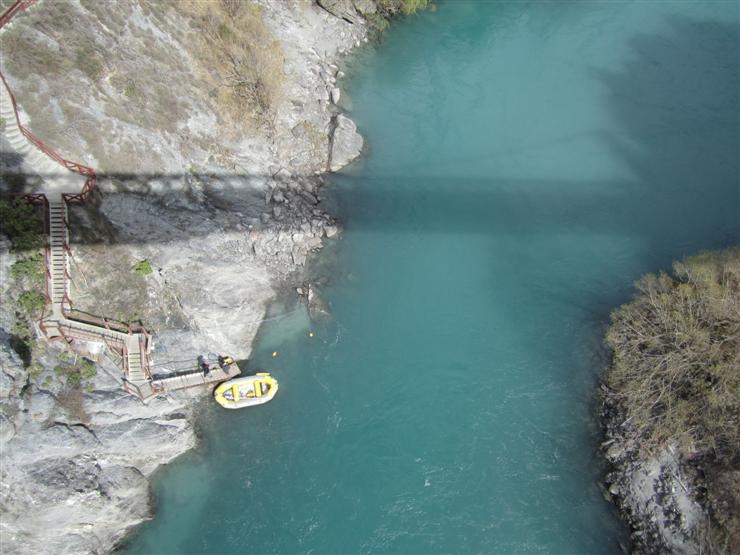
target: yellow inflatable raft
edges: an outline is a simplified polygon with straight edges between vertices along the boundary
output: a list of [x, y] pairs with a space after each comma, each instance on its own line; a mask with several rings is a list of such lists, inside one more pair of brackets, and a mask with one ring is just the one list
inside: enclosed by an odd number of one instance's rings
[[278, 390], [278, 382], [268, 373], [258, 373], [255, 375], [235, 378], [220, 384], [214, 391], [215, 400], [222, 406], [229, 409], [234, 409], [263, 404], [269, 401], [274, 397]]

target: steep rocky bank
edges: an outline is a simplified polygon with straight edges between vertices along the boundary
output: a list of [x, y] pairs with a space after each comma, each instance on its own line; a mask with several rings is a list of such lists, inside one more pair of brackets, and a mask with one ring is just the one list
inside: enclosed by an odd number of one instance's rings
[[[151, 516], [147, 477], [159, 466], [168, 462], [196, 444], [190, 420], [191, 410], [184, 401], [171, 398], [158, 398], [146, 404], [123, 392], [116, 381], [105, 372], [99, 372], [90, 391], [73, 394], [57, 384], [42, 386], [31, 384], [26, 371], [15, 353], [6, 346], [4, 337], [0, 337], [0, 403], [1, 461], [0, 501], [2, 508], [2, 552], [9, 553], [105, 553], [132, 527]], [[42, 357], [47, 365], [55, 365], [60, 351], [52, 349]]]
[[[173, 2], [119, 1], [114, 10], [99, 2], [40, 2], [21, 14], [0, 34], [3, 70], [20, 104], [23, 118], [32, 130], [66, 157], [99, 169], [98, 189], [87, 204], [70, 209], [73, 308], [121, 320], [140, 320], [155, 333], [154, 364], [164, 373], [173, 361], [192, 360], [203, 352], [216, 351], [246, 360], [267, 306], [280, 286], [300, 284], [307, 257], [340, 232], [339, 224], [321, 205], [322, 172], [339, 170], [359, 155], [364, 143], [350, 119], [340, 113], [341, 93], [337, 86], [343, 56], [366, 41], [371, 28], [362, 14], [377, 14], [373, 1], [335, 3], [354, 14], [351, 21], [311, 2], [220, 3], [216, 12], [178, 10]], [[17, 310], [13, 302], [3, 302], [0, 318], [2, 368], [0, 388], [2, 466], [0, 480], [0, 529], [4, 551], [16, 553], [99, 553], [108, 551], [132, 528], [152, 515], [147, 478], [159, 467], [195, 445], [191, 421], [197, 392], [155, 399], [144, 404], [120, 391], [117, 367], [101, 358], [95, 375], [80, 388], [63, 381], [64, 368], [79, 362], [60, 348], [37, 342], [32, 371], [7, 347]], [[208, 68], [238, 54], [216, 36], [209, 44], [198, 37], [199, 25], [212, 25], [221, 32], [255, 34], [266, 47], [255, 60], [266, 69], [238, 92], [254, 92], [240, 111], [235, 91], [221, 91], [218, 71]], [[39, 181], [2, 139], [3, 188], [15, 190]], [[4, 241], [0, 250], [0, 266], [6, 278], [15, 258]], [[15, 299], [12, 279], [2, 279], [3, 300]], [[145, 259], [154, 271], [138, 274], [131, 267]], [[248, 12], [230, 12], [238, 4]], [[239, 43], [235, 33], [226, 42]]]
[[647, 455], [639, 450], [624, 412], [606, 396], [603, 402], [602, 418], [605, 428], [605, 440], [602, 444], [603, 453], [609, 465], [609, 470], [605, 478], [605, 491], [609, 499], [615, 502], [631, 531], [632, 553], [690, 554], [699, 552], [707, 517], [698, 501], [705, 486], [696, 468], [684, 462], [675, 448], [668, 447], [655, 454]]
[[637, 292], [632, 300], [612, 312], [612, 322], [606, 337], [614, 355], [602, 393], [602, 420], [605, 429], [604, 454], [611, 467], [606, 477], [608, 495], [614, 499], [631, 527], [634, 551], [644, 553], [737, 553], [740, 537], [740, 482], [737, 395], [740, 378], [740, 247], [731, 247], [724, 250], [704, 252], [673, 263], [673, 274], [646, 275], [636, 283]]

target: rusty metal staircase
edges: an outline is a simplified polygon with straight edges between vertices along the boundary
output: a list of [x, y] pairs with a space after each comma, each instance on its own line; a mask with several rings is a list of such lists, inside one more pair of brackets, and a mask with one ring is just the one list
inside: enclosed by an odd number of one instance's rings
[[[216, 370], [207, 378], [198, 371], [151, 378], [151, 336], [143, 326], [121, 323], [76, 312], [72, 308], [70, 297], [70, 256], [68, 214], [67, 204], [71, 202], [84, 202], [95, 188], [97, 175], [94, 169], [66, 159], [45, 144], [23, 125], [16, 100], [4, 75], [0, 71], [0, 114], [5, 122], [4, 135], [29, 170], [41, 177], [40, 190], [22, 194], [28, 201], [42, 204], [45, 209], [44, 224], [47, 240], [45, 252], [46, 272], [45, 287], [48, 304], [43, 311], [38, 325], [48, 340], [65, 341], [73, 351], [82, 349], [86, 343], [103, 344], [107, 357], [123, 369], [122, 386], [129, 392], [143, 399], [158, 393], [221, 381], [241, 373], [236, 364], [230, 365], [228, 370]], [[36, 0], [16, 0], [0, 16], [0, 29], [10, 22], [13, 17], [34, 4]]]
[[48, 204], [49, 240], [49, 255], [50, 293], [53, 310], [52, 314], [58, 319], [63, 317], [64, 312], [69, 309], [69, 269], [68, 248], [67, 208], [65, 200], [61, 196], [57, 198], [49, 198]]
[[[149, 334], [142, 326], [123, 325], [103, 319], [71, 315], [72, 304], [70, 298], [70, 252], [67, 202], [84, 202], [95, 186], [96, 176], [94, 169], [65, 159], [45, 144], [22, 124], [16, 100], [4, 76], [0, 72], [0, 114], [5, 122], [4, 135], [16, 152], [22, 156], [24, 165], [42, 178], [41, 190], [24, 195], [28, 200], [42, 204], [45, 208], [44, 223], [47, 239], [45, 252], [46, 272], [45, 286], [48, 304], [41, 316], [39, 326], [48, 339], [64, 341], [73, 349], [82, 342], [102, 343], [110, 354], [111, 359], [119, 361], [122, 369], [124, 386], [131, 384], [135, 393], [143, 398], [151, 394], [150, 357], [151, 343]], [[34, 4], [34, 0], [17, 0], [0, 15], [0, 28], [9, 23], [13, 16]]]

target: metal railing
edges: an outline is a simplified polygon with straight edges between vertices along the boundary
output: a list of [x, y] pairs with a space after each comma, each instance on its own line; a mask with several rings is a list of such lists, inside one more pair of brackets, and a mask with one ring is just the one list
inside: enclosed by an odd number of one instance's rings
[[[0, 78], [9, 95], [18, 127], [21, 133], [37, 148], [49, 157], [65, 168], [86, 177], [85, 183], [79, 193], [71, 193], [63, 195], [67, 202], [84, 202], [96, 186], [96, 173], [94, 169], [79, 163], [67, 160], [47, 145], [22, 124], [19, 113], [16, 99], [4, 75], [0, 71]], [[36, 0], [16, 0], [0, 17], [0, 30], [10, 21], [15, 15], [31, 6]]]
[[[102, 331], [96, 335], [88, 330], [74, 330], [75, 321], [116, 332], [130, 335], [139, 334], [139, 353], [141, 368], [146, 378], [151, 379], [151, 336], [144, 326], [137, 324], [127, 324], [85, 314], [72, 313], [72, 305], [68, 289], [69, 271], [65, 264], [64, 273], [64, 290], [61, 305], [62, 316], [70, 323], [66, 326], [60, 321], [57, 325], [60, 336], [49, 339], [60, 339], [70, 343], [76, 334], [81, 336], [85, 333], [95, 335], [102, 339], [107, 348], [121, 355], [124, 376], [128, 375], [128, 354], [125, 341], [120, 349], [114, 345], [111, 337]], [[24, 137], [40, 151], [66, 169], [86, 177], [84, 184], [79, 193], [62, 193], [62, 201], [66, 203], [83, 203], [96, 187], [97, 175], [93, 168], [66, 159], [47, 145], [22, 124], [16, 99], [4, 75], [0, 71], [0, 78], [10, 98], [17, 126]], [[48, 313], [48, 305], [53, 302], [52, 294], [51, 255], [51, 235], [49, 201], [43, 193], [16, 194], [33, 203], [41, 203], [44, 209], [45, 259], [45, 296], [48, 302], [42, 309], [39, 324], [40, 330], [49, 338], [46, 320]], [[33, 5], [36, 0], [16, 0], [0, 16], [0, 30], [9, 23], [15, 15]], [[145, 392], [133, 384], [124, 380], [124, 388], [142, 399], [153, 394], [151, 387]], [[63, 247], [69, 257], [71, 252], [65, 235]], [[69, 224], [65, 216], [64, 223], [69, 230]]]

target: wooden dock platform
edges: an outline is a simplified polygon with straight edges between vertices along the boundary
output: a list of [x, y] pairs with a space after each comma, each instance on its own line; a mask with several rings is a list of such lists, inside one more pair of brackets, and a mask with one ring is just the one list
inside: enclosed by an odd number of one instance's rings
[[231, 379], [241, 374], [241, 371], [235, 362], [223, 368], [213, 366], [207, 376], [200, 369], [187, 372], [183, 372], [167, 376], [156, 377], [151, 381], [152, 388], [156, 391], [166, 392], [193, 387], [215, 384]]

